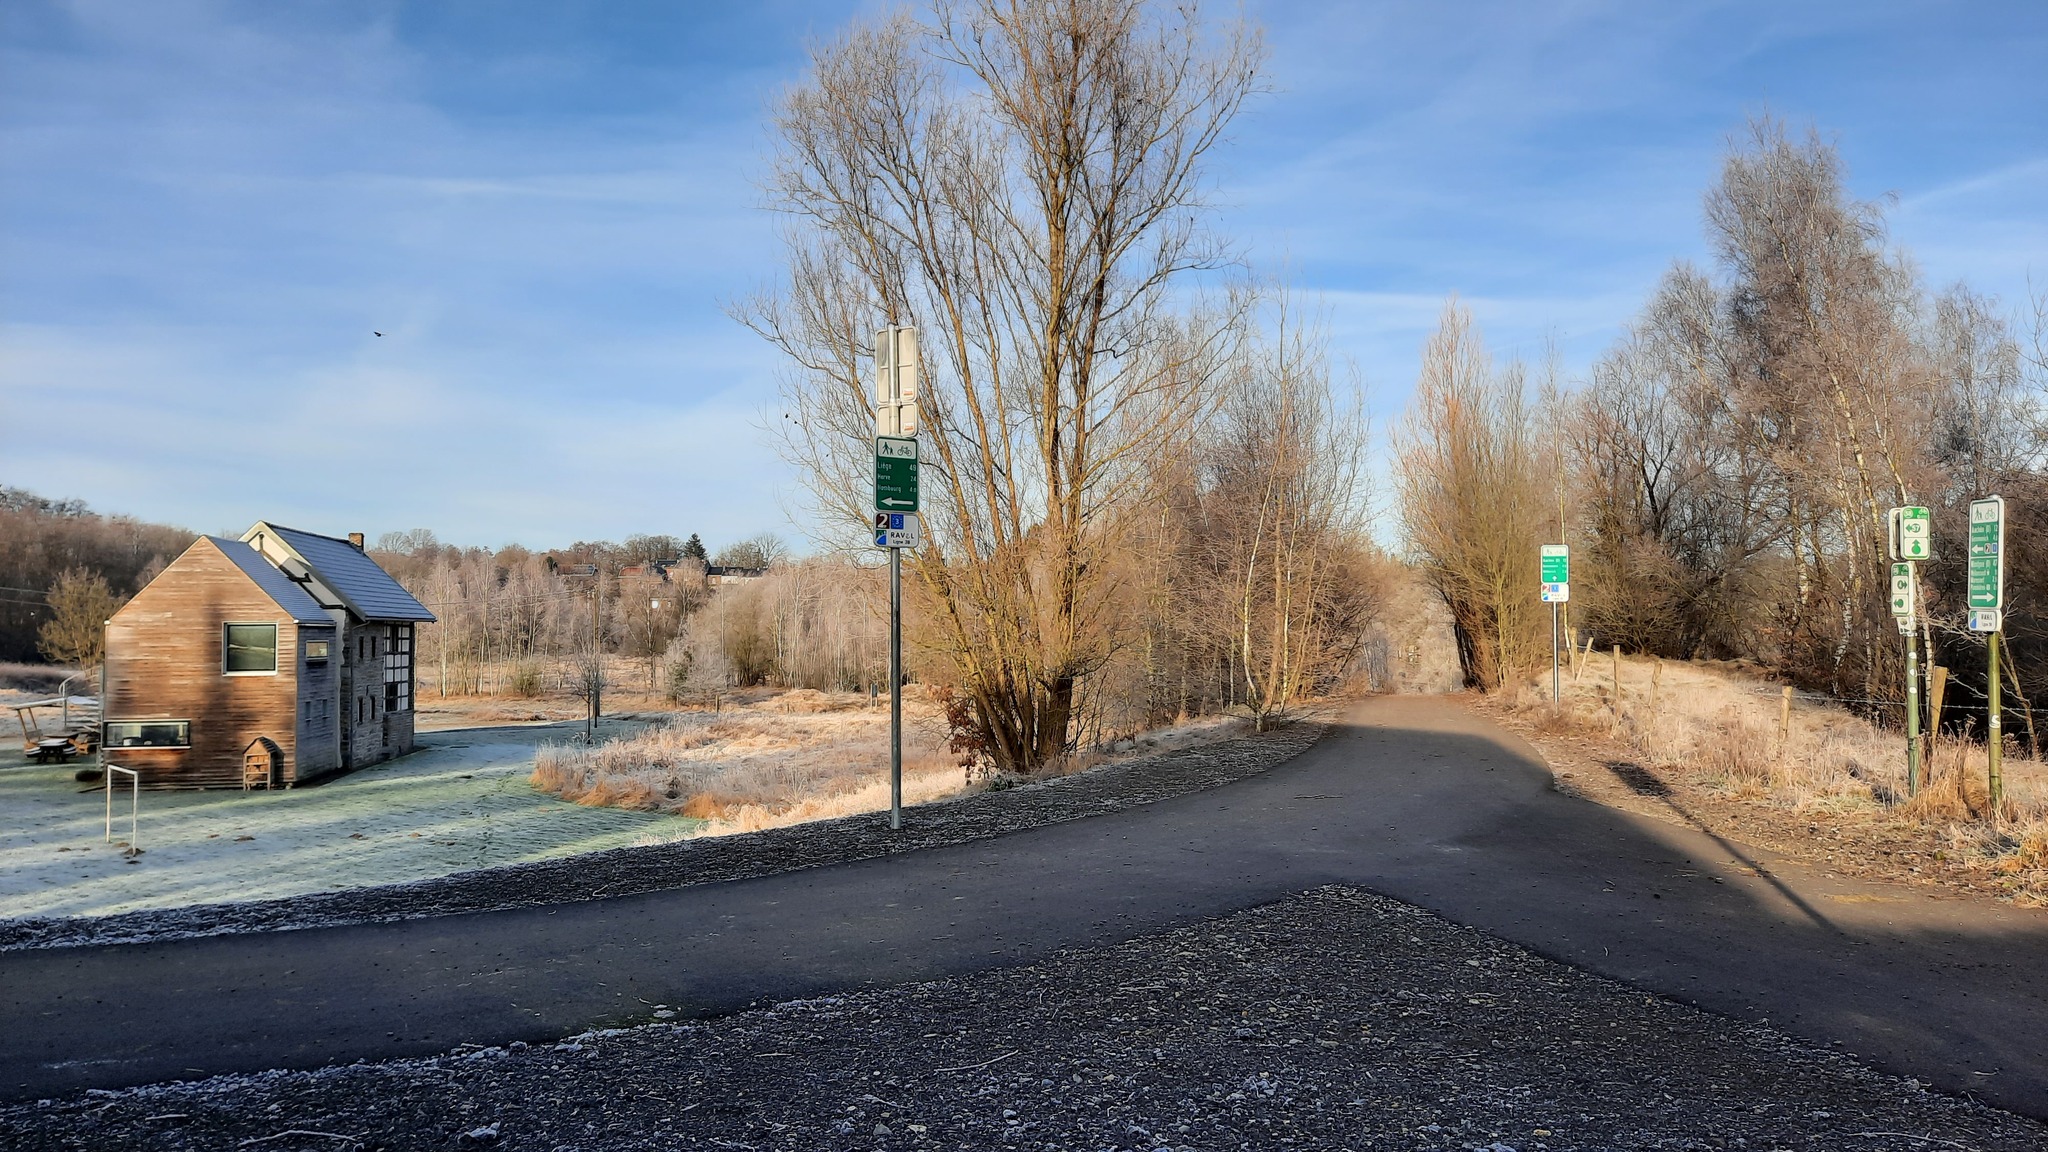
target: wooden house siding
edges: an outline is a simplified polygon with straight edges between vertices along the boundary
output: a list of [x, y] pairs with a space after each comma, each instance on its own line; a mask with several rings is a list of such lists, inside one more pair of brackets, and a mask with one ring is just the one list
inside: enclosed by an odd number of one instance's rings
[[[281, 785], [338, 768], [333, 725], [339, 717], [324, 718], [316, 701], [334, 698], [333, 657], [322, 667], [309, 667], [303, 658], [307, 639], [334, 639], [333, 626], [301, 624], [209, 540], [203, 539], [119, 611], [109, 623], [104, 714], [110, 724], [126, 720], [189, 720], [190, 746], [182, 749], [124, 747], [110, 740], [108, 762], [140, 771], [144, 787], [242, 787], [243, 753], [257, 737], [270, 740], [281, 752]], [[276, 673], [231, 675], [224, 673], [223, 625], [230, 623], [276, 624], [278, 645]]]

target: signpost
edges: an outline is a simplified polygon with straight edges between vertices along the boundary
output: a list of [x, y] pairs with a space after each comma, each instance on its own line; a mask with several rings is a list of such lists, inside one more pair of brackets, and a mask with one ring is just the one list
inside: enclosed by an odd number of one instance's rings
[[2005, 503], [2002, 497], [1995, 495], [1973, 501], [1970, 506], [1968, 558], [1967, 602], [1970, 612], [1969, 629], [1987, 634], [1988, 654], [1988, 792], [1994, 813], [2002, 803], [2002, 728], [1999, 668], [2005, 583], [2004, 539]]
[[876, 546], [889, 551], [890, 625], [890, 705], [891, 829], [901, 828], [902, 789], [901, 640], [901, 555], [904, 548], [920, 547], [923, 543], [919, 499], [919, 465], [916, 392], [918, 361], [914, 328], [891, 326], [878, 330], [875, 342], [877, 381], [873, 532]]
[[919, 463], [918, 442], [913, 438], [876, 436], [875, 447], [874, 509], [879, 512], [915, 514], [919, 509]]
[[1551, 605], [1553, 612], [1552, 649], [1552, 674], [1553, 704], [1559, 703], [1560, 696], [1559, 655], [1558, 651], [1560, 605], [1569, 601], [1569, 546], [1565, 544], [1546, 544], [1539, 547], [1539, 577], [1541, 584], [1541, 601]]
[[[1891, 578], [1891, 611], [1906, 643], [1906, 709], [1907, 757], [1906, 791], [1909, 797], [1917, 794], [1921, 774], [1922, 754], [1920, 735], [1920, 704], [1915, 570], [1914, 562], [1900, 560], [1893, 563]], [[1895, 555], [1900, 551], [1896, 536], [1893, 549]]]

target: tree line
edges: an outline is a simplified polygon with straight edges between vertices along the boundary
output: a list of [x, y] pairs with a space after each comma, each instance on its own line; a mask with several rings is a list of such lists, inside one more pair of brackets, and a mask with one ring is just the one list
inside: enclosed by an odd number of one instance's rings
[[1718, 182], [1703, 197], [1711, 267], [1674, 263], [1632, 323], [1576, 390], [1530, 386], [1527, 369], [1490, 358], [1468, 311], [1452, 303], [1426, 350], [1420, 383], [1397, 436], [1396, 466], [1406, 527], [1418, 564], [1452, 609], [1469, 681], [1499, 687], [1549, 661], [1547, 615], [1534, 596], [1537, 544], [1562, 540], [1574, 545], [1571, 620], [1588, 639], [1662, 657], [1746, 659], [1791, 682], [1878, 710], [1903, 698], [1903, 653], [1889, 605], [1888, 509], [1905, 504], [1932, 508], [1937, 553], [1919, 569], [1923, 636], [1964, 698], [1985, 688], [1985, 637], [1966, 628], [1967, 504], [1992, 493], [2008, 499], [2007, 686], [2028, 702], [2048, 686], [2048, 537], [2048, 426], [2040, 403], [2048, 381], [2048, 295], [2010, 309], [1961, 282], [1930, 291], [1908, 253], [1888, 245], [1884, 204], [1851, 197], [1836, 144], [1761, 117], [1730, 142]]
[[108, 615], [196, 539], [195, 532], [121, 515], [102, 515], [78, 500], [45, 498], [20, 488], [0, 487], [0, 662], [33, 662], [46, 658], [65, 664], [90, 663], [98, 658], [100, 625]]

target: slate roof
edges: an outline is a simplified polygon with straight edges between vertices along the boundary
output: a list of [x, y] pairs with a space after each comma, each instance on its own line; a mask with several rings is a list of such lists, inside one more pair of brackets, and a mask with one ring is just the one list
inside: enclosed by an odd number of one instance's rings
[[305, 624], [331, 625], [335, 622], [308, 592], [266, 561], [253, 547], [241, 541], [229, 538], [209, 536], [207, 540], [216, 547], [297, 623]]
[[345, 540], [307, 532], [264, 522], [251, 530], [268, 529], [303, 559], [320, 581], [335, 593], [354, 614], [364, 620], [434, 622], [437, 618], [367, 555]]

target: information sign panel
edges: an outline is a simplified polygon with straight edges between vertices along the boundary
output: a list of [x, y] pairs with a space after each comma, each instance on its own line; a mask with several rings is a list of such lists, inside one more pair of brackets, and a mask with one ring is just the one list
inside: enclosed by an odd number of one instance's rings
[[1968, 557], [1967, 608], [2002, 611], [2005, 576], [2003, 546], [2004, 502], [2002, 497], [1994, 496], [1972, 502], [1970, 506]]
[[1893, 560], [1921, 561], [1931, 559], [1932, 524], [1929, 510], [1923, 506], [1905, 506], [1892, 509]]
[[1546, 603], [1565, 603], [1569, 601], [1569, 584], [1565, 582], [1547, 582], [1542, 585], [1541, 602]]
[[1562, 544], [1546, 544], [1540, 546], [1540, 580], [1544, 585], [1559, 584], [1567, 584], [1569, 580], [1569, 546]]
[[919, 511], [919, 493], [918, 442], [911, 438], [881, 436], [875, 439], [875, 475], [874, 508], [876, 512], [915, 513]]
[[922, 546], [923, 540], [920, 517], [915, 513], [900, 513], [876, 512], [873, 527], [876, 547], [885, 548], [914, 548]]
[[1891, 584], [1891, 610], [1893, 615], [1903, 620], [1910, 620], [1915, 614], [1914, 592], [1915, 588], [1911, 564], [1907, 562], [1896, 562], [1892, 565]]

